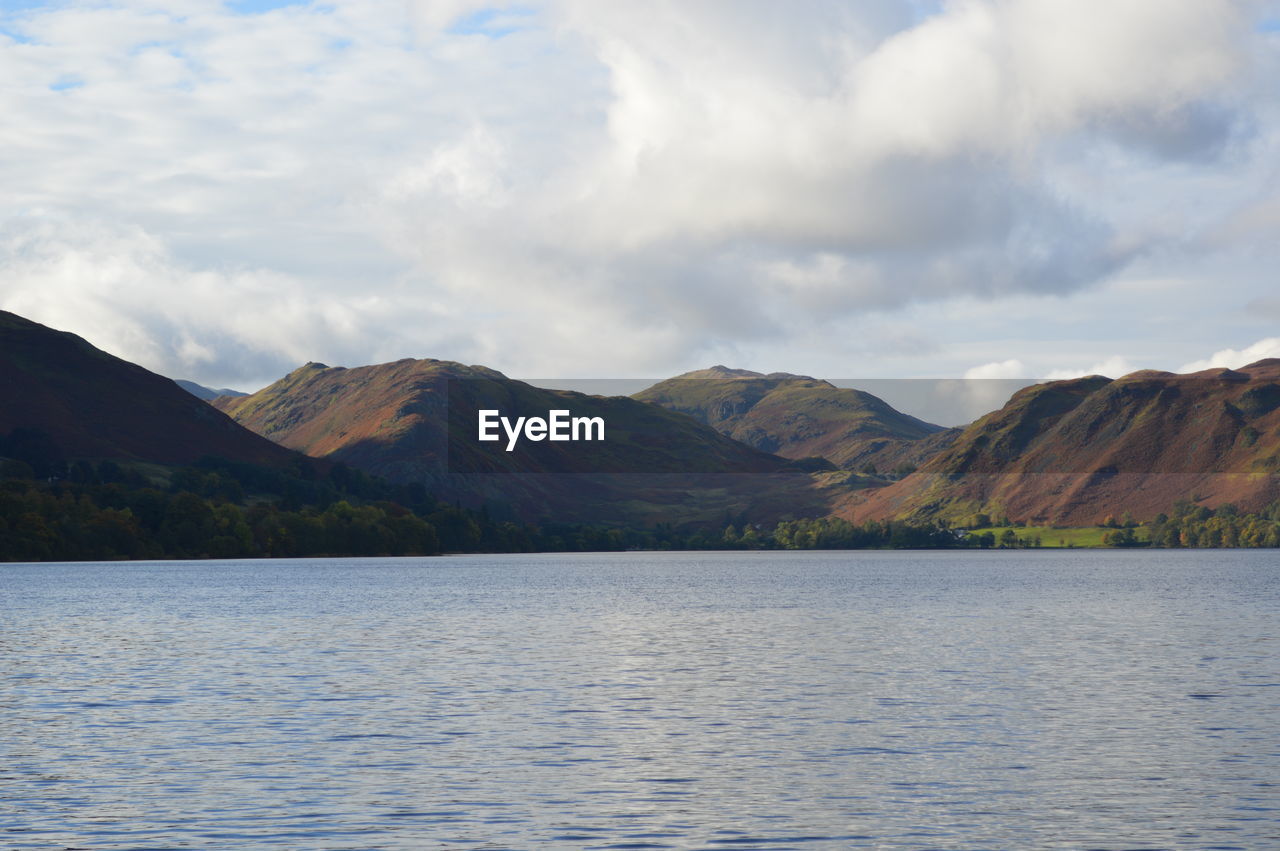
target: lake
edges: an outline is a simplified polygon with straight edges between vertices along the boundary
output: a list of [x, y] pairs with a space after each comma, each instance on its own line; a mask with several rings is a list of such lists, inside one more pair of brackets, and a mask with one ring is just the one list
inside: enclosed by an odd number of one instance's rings
[[994, 552], [665, 553], [90, 564], [0, 565], [0, 847], [103, 849], [242, 848], [371, 849], [500, 848], [1258, 849], [1280, 847], [1280, 559], [1275, 551], [1045, 551]]

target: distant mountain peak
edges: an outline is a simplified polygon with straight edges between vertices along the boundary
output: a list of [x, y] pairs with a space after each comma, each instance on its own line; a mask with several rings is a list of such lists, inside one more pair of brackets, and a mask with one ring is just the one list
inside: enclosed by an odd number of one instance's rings
[[715, 365], [708, 368], [688, 372], [675, 376], [674, 380], [685, 380], [763, 379], [775, 381], [794, 380], [812, 381], [817, 380], [810, 376], [780, 372], [775, 372], [767, 374], [745, 369], [730, 368], [723, 365]]
[[249, 394], [229, 388], [222, 388], [214, 389], [189, 380], [181, 379], [174, 379], [175, 383], [180, 387], [195, 396], [205, 401], [210, 401], [220, 396], [242, 397]]
[[819, 457], [846, 469], [878, 468], [888, 470], [920, 460], [915, 454], [925, 447], [915, 442], [944, 430], [898, 411], [871, 393], [849, 388], [839, 388], [824, 380], [782, 372], [767, 374], [717, 365], [662, 381], [636, 394], [634, 398], [687, 414], [727, 435], [756, 448], [796, 460]]
[[708, 368], [687, 372], [677, 376], [676, 379], [720, 379], [743, 378], [764, 378], [763, 374], [755, 371], [731, 368], [721, 365], [715, 365]]

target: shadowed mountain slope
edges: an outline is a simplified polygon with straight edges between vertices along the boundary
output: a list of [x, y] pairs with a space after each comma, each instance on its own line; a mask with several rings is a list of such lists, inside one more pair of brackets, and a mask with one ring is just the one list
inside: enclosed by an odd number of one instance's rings
[[209, 454], [250, 463], [286, 463], [295, 455], [245, 429], [168, 379], [101, 351], [76, 335], [52, 329], [8, 312], [0, 311], [0, 437], [17, 428], [38, 430], [47, 434], [68, 457], [101, 460], [133, 460], [169, 464], [189, 463]]
[[977, 511], [1032, 523], [1089, 524], [1128, 513], [1140, 521], [1170, 510], [1176, 501], [1187, 498], [1212, 508], [1230, 502], [1245, 510], [1259, 510], [1280, 496], [1280, 360], [1264, 360], [1238, 370], [1216, 369], [1185, 375], [1143, 370], [1115, 380], [1098, 376], [1034, 385], [1016, 393], [1005, 406], [965, 428], [952, 444], [903, 481], [850, 501], [840, 512], [857, 519], [876, 517], [944, 518], [965, 524]]

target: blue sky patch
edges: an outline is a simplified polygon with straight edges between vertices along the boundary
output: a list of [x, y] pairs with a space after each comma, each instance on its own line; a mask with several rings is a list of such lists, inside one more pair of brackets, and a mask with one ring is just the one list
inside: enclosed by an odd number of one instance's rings
[[942, 13], [944, 9], [943, 3], [939, 0], [910, 0], [910, 4], [913, 16], [918, 23], [928, 18]]
[[458, 19], [449, 29], [450, 33], [469, 35], [478, 34], [494, 38], [500, 38], [515, 32], [527, 29], [533, 24], [532, 18], [537, 14], [537, 10], [530, 7], [514, 7], [503, 9], [482, 9]]
[[50, 0], [0, 0], [0, 15], [7, 16], [13, 13], [37, 9], [54, 9], [67, 5], [63, 2], [50, 2]]
[[229, 10], [239, 14], [261, 14], [285, 7], [306, 5], [305, 0], [225, 0], [224, 5]]
[[50, 2], [46, 0], [0, 0], [0, 37], [4, 37], [20, 44], [30, 44], [34, 40], [14, 28], [13, 23], [18, 19], [23, 17], [22, 13], [39, 9], [52, 9], [60, 7], [64, 3]]

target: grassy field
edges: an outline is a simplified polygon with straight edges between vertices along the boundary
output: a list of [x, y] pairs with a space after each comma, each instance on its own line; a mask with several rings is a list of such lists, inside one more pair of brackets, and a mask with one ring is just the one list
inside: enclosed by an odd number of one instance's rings
[[[1042, 547], [1101, 547], [1103, 535], [1116, 530], [1094, 526], [1088, 527], [1057, 528], [1040, 526], [1012, 527], [1000, 526], [970, 530], [971, 535], [980, 535], [990, 531], [995, 535], [998, 544], [1002, 535], [1009, 529], [1018, 537], [1032, 539], [1039, 535]], [[1134, 530], [1140, 540], [1146, 538], [1146, 529], [1139, 528]]]

